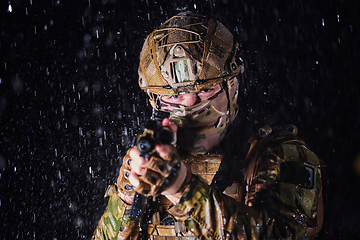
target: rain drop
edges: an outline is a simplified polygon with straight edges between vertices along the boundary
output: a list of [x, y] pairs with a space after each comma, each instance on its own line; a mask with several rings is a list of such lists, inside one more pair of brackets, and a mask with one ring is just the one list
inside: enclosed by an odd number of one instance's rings
[[21, 80], [19, 76], [16, 76], [12, 78], [11, 82], [14, 92], [16, 92], [17, 93], [22, 91], [24, 87], [24, 83], [22, 79]]
[[89, 43], [91, 39], [91, 35], [90, 34], [86, 34], [84, 37], [84, 41], [85, 43]]
[[0, 171], [4, 171], [6, 167], [6, 161], [4, 157], [3, 158], [1, 154], [0, 156]]
[[[95, 106], [93, 110], [93, 113], [97, 115], [101, 114], [102, 113], [102, 109], [101, 106]], [[96, 130], [99, 132], [100, 132], [103, 130], [100, 128]]]

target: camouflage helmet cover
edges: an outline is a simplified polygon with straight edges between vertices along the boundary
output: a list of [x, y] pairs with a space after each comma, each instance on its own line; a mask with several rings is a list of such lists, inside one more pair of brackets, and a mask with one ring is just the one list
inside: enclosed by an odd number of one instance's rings
[[213, 19], [208, 20], [206, 17], [186, 12], [176, 15], [168, 20], [150, 34], [145, 41], [140, 55], [139, 74], [139, 86], [150, 94], [165, 95], [173, 95], [181, 93], [195, 92], [220, 82], [225, 81], [234, 77], [244, 70], [243, 61], [238, 57], [239, 45], [235, 40], [231, 32], [223, 25], [219, 22]]

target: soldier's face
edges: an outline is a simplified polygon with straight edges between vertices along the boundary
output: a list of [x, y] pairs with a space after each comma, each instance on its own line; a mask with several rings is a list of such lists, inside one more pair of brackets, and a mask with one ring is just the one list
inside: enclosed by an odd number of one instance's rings
[[188, 107], [196, 104], [206, 100], [210, 98], [215, 95], [215, 94], [221, 90], [221, 84], [215, 84], [217, 85], [192, 93], [180, 94], [172, 96], [165, 95], [161, 97], [166, 102], [180, 105]]

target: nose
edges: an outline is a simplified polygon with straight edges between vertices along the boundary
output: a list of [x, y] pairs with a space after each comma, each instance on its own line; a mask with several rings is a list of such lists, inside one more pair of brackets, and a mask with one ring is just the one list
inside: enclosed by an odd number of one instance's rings
[[187, 107], [192, 106], [200, 102], [201, 101], [199, 97], [198, 97], [196, 93], [187, 93], [189, 94], [184, 94], [183, 97], [184, 99], [181, 105], [185, 106]]

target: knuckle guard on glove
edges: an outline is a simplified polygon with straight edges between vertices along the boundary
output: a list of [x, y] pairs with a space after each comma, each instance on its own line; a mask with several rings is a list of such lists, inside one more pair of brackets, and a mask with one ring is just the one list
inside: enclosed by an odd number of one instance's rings
[[151, 156], [148, 163], [146, 173], [139, 177], [140, 182], [139, 186], [135, 188], [138, 193], [149, 196], [167, 195], [171, 195], [176, 193], [179, 189], [184, 181], [186, 177], [187, 171], [186, 167], [181, 163], [180, 158], [176, 152], [175, 148], [171, 146], [171, 152], [168, 156], [163, 159], [156, 153]]
[[125, 194], [131, 196], [135, 193], [133, 188], [130, 182], [129, 183], [129, 178], [131, 169], [130, 165], [131, 159], [128, 151], [126, 155], [123, 158], [123, 163], [120, 169], [120, 171], [119, 176], [117, 180], [117, 184], [116, 184], [118, 189]]

